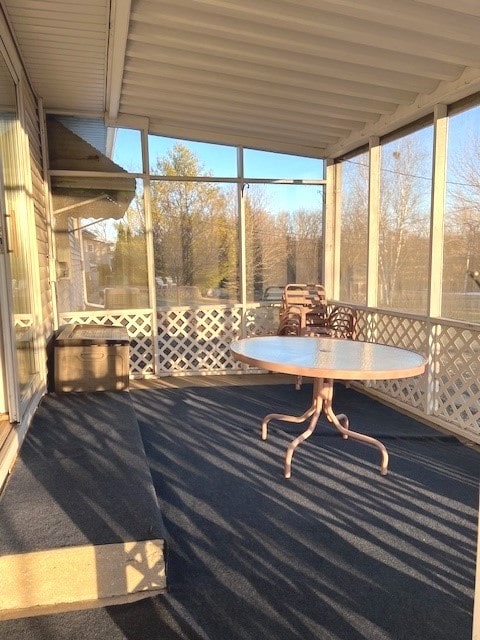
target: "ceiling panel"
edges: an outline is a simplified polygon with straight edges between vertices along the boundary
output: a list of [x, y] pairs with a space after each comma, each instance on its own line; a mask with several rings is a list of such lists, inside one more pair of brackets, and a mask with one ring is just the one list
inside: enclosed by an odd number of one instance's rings
[[94, 111], [103, 112], [105, 101], [106, 58], [110, 4], [109, 0], [84, 0], [80, 2], [71, 0], [9, 0], [4, 3], [20, 48], [23, 60], [34, 88], [38, 95], [44, 99], [45, 105], [65, 110]]
[[480, 13], [476, 0], [460, 0], [454, 3], [436, 0], [243, 0], [72, 0], [6, 0], [5, 4], [33, 85], [48, 109], [69, 112], [109, 113], [109, 123], [147, 122], [152, 133], [323, 157], [342, 152], [433, 110], [435, 102], [449, 102], [480, 89]]

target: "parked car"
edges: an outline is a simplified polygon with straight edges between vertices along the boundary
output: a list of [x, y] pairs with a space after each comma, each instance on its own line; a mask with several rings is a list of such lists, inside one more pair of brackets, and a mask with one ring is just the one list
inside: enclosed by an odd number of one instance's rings
[[262, 301], [266, 302], [275, 303], [281, 303], [284, 287], [279, 285], [271, 285], [273, 286], [268, 286], [265, 290], [263, 294]]

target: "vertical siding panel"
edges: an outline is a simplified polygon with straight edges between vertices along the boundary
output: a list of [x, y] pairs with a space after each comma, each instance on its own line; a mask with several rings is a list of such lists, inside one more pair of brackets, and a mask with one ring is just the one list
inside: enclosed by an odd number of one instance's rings
[[36, 99], [31, 90], [26, 89], [24, 94], [25, 120], [29, 142], [29, 151], [32, 185], [32, 197], [35, 215], [36, 237], [38, 254], [43, 331], [46, 343], [48, 343], [53, 332], [53, 317], [52, 298], [49, 274], [49, 255], [46, 198], [43, 171], [39, 115]]

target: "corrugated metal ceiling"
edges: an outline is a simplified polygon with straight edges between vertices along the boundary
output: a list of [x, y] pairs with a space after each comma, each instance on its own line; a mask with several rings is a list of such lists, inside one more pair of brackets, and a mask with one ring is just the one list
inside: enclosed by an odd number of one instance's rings
[[475, 0], [361, 0], [131, 0], [6, 0], [5, 4], [33, 84], [46, 108], [64, 112], [109, 113], [111, 122], [136, 123], [136, 117], [148, 118], [149, 129], [158, 134], [309, 155], [333, 155], [428, 112], [436, 102], [449, 102], [480, 89], [480, 4]]

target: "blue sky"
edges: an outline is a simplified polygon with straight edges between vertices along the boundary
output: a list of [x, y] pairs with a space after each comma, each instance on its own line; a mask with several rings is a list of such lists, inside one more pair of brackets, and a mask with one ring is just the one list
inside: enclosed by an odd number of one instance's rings
[[[313, 159], [244, 149], [244, 170], [246, 178], [286, 179], [304, 179], [309, 180], [322, 178], [322, 161]], [[447, 180], [455, 180], [452, 170], [461, 154], [471, 153], [471, 147], [479, 137], [480, 106], [451, 116], [449, 123], [449, 162]], [[233, 147], [186, 141], [181, 141], [198, 157], [206, 172], [216, 177], [237, 177], [237, 164], [236, 149]], [[274, 211], [294, 211], [304, 208], [316, 208], [320, 206], [322, 187], [305, 187], [293, 185], [268, 186], [268, 198]], [[128, 171], [136, 173], [142, 173], [140, 132], [134, 130], [118, 129], [114, 160]], [[150, 135], [149, 144], [150, 164], [155, 165], [157, 157], [165, 156], [177, 140]], [[418, 132], [420, 137], [431, 135], [428, 126], [426, 130]]]
[[[322, 179], [323, 164], [321, 160], [268, 152], [245, 149], [244, 154], [245, 176], [252, 178], [258, 178], [279, 179], [283, 178], [306, 179]], [[181, 140], [149, 135], [149, 146], [150, 164], [154, 165], [157, 157], [163, 157], [176, 142], [180, 142], [189, 148], [200, 160], [207, 172], [219, 177], [237, 177], [237, 167], [236, 148], [227, 146]], [[113, 160], [128, 170], [132, 172], [141, 172], [141, 152], [140, 133], [134, 130], [120, 129], [117, 133], [116, 145]]]
[[[322, 180], [323, 164], [322, 160], [244, 149], [244, 173], [247, 178]], [[216, 177], [231, 178], [237, 177], [237, 153], [234, 147], [172, 139], [150, 135], [149, 140], [150, 165], [154, 166], [157, 158], [165, 156], [176, 142], [180, 142], [189, 148], [198, 158], [206, 173]], [[322, 187], [317, 186], [287, 185], [269, 185], [266, 189], [272, 209], [278, 211], [294, 211], [304, 208], [321, 209]], [[113, 160], [128, 171], [136, 173], [141, 173], [141, 149], [140, 134], [137, 130], [118, 130]]]

